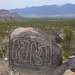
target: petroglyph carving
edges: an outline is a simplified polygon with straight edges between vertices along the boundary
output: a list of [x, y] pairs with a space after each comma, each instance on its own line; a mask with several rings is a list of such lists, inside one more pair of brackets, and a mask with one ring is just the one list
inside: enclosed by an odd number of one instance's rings
[[19, 27], [21, 28], [16, 28], [10, 35], [9, 46], [10, 44], [9, 53], [9, 63], [10, 67], [16, 69], [16, 68], [22, 70], [23, 68], [23, 70], [27, 69], [31, 69], [31, 70], [35, 69], [37, 70], [44, 69], [44, 70], [50, 66], [52, 67], [49, 69], [53, 70], [61, 64], [62, 62], [61, 50], [50, 38], [47, 34], [36, 28], [25, 28]]
[[[29, 57], [30, 59], [29, 61], [31, 65], [46, 65], [50, 63], [50, 56], [51, 54], [50, 54], [50, 46], [39, 46], [39, 44], [37, 42], [32, 42], [31, 44], [29, 41], [26, 40], [23, 40], [22, 38], [16, 39], [13, 40], [13, 45], [12, 45], [12, 59], [15, 59], [18, 60], [19, 62], [27, 62], [28, 61], [27, 58]], [[31, 52], [30, 55], [29, 55], [29, 51]], [[16, 47], [17, 46], [17, 47]], [[30, 49], [30, 50], [29, 50]], [[29, 56], [30, 56], [30, 57]]]

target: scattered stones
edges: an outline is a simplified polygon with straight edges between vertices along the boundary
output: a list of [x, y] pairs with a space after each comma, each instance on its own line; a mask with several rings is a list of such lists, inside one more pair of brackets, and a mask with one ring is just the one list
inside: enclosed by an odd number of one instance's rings
[[23, 28], [21, 27], [16, 29], [10, 34], [10, 38], [9, 43], [10, 41], [9, 48], [10, 46], [9, 51], [9, 65], [10, 67], [15, 69], [19, 69], [19, 71], [23, 71], [24, 72], [26, 70], [34, 70], [38, 71], [36, 70], [41, 70], [46, 71], [47, 74], [47, 70], [51, 71], [48, 73], [53, 74], [50, 72], [52, 72], [58, 67], [62, 64], [62, 54], [61, 50], [50, 38], [47, 34], [36, 28], [31, 28], [27, 27], [29, 28]]

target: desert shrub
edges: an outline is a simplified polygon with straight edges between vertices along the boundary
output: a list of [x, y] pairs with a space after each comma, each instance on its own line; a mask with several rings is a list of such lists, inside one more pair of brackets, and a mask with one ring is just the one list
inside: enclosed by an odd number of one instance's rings
[[7, 54], [6, 54], [8, 49], [6, 48], [8, 47], [1, 47], [0, 50], [0, 58], [3, 58], [7, 56]]
[[71, 57], [73, 54], [73, 52], [75, 52], [73, 49], [75, 47], [72, 47], [74, 39], [74, 34], [71, 28], [67, 27], [66, 26], [63, 30], [64, 35], [64, 39], [62, 41], [62, 45], [63, 57], [66, 59], [68, 59], [70, 55]]
[[65, 27], [63, 30], [64, 35], [64, 39], [62, 41], [63, 47], [66, 49], [70, 49], [71, 44], [73, 37], [73, 32], [69, 27]]
[[20, 75], [20, 73], [16, 73], [15, 71], [8, 70], [8, 75]]
[[6, 45], [5, 47], [5, 43], [8, 42], [9, 42], [9, 37], [10, 31], [13, 27], [12, 24], [16, 22], [15, 21], [11, 16], [9, 19], [4, 18], [6, 19], [4, 21], [0, 23], [0, 58], [2, 58], [6, 57], [8, 49]]

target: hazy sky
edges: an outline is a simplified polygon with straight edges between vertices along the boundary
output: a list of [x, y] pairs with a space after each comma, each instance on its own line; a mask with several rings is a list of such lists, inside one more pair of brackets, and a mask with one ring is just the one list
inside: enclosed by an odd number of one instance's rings
[[21, 8], [27, 7], [36, 6], [49, 5], [55, 4], [58, 5], [62, 5], [68, 3], [70, 3], [75, 4], [75, 0], [0, 0], [0, 9], [8, 9]]

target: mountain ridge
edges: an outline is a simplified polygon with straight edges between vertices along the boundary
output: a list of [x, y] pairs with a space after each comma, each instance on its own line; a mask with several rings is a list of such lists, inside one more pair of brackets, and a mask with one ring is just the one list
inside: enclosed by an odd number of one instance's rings
[[21, 16], [16, 12], [12, 12], [12, 13], [7, 10], [1, 9], [0, 12], [0, 18], [5, 18], [9, 17], [16, 18], [22, 18], [22, 16]]
[[19, 8], [15, 9], [9, 10], [9, 12], [16, 12], [21, 15], [25, 17], [48, 17], [56, 15], [63, 15], [61, 16], [69, 14], [68, 15], [70, 14], [70, 17], [72, 13], [74, 16], [75, 12], [75, 4], [71, 4], [69, 3], [67, 4], [61, 6], [55, 5], [46, 5], [35, 7], [28, 7], [24, 8], [20, 9], [22, 8], [18, 9]]

